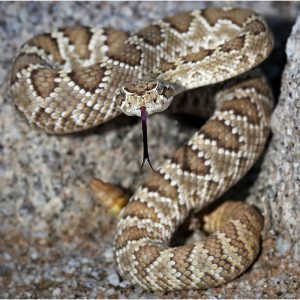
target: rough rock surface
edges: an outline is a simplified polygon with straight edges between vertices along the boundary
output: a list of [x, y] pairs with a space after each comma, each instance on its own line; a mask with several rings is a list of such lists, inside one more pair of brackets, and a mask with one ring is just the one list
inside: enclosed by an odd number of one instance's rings
[[[141, 160], [142, 149], [140, 124], [136, 120], [123, 117], [108, 123], [90, 132], [73, 135], [51, 136], [30, 127], [18, 113], [6, 93], [7, 75], [14, 55], [22, 43], [33, 35], [51, 28], [79, 23], [91, 26], [111, 26], [125, 30], [137, 30], [153, 19], [194, 8], [200, 8], [219, 3], [189, 2], [109, 2], [58, 2], [26, 2], [0, 2], [0, 54], [0, 223], [0, 298], [71, 298], [75, 297], [96, 298], [152, 298], [156, 296], [164, 298], [182, 297], [205, 298], [294, 298], [299, 296], [299, 226], [299, 121], [299, 51], [300, 20], [295, 27], [287, 47], [288, 63], [285, 69], [279, 102], [272, 120], [273, 136], [264, 157], [241, 183], [229, 193], [233, 197], [244, 198], [250, 194], [249, 201], [257, 205], [268, 218], [262, 253], [249, 272], [222, 287], [205, 291], [188, 291], [172, 294], [153, 294], [134, 288], [119, 278], [114, 266], [113, 243], [117, 220], [108, 214], [98, 201], [93, 198], [88, 186], [90, 179], [96, 177], [120, 186], [129, 191], [134, 190]], [[276, 36], [276, 47], [270, 59], [264, 64], [264, 68], [274, 88], [275, 96], [279, 94], [281, 72], [285, 63], [284, 49], [286, 40], [300, 8], [299, 3], [285, 2], [238, 2], [237, 6], [247, 6], [265, 15]], [[149, 132], [151, 157], [155, 167], [192, 133], [196, 126], [189, 119], [160, 114], [152, 117], [149, 123]]]
[[300, 83], [300, 17], [298, 17], [286, 46], [287, 63], [282, 76], [280, 97], [271, 119], [271, 125], [273, 136], [265, 155], [265, 159], [262, 165], [262, 171], [251, 192], [257, 199], [263, 199], [263, 201], [256, 201], [257, 204], [265, 214], [270, 227], [276, 237], [276, 249], [281, 256], [289, 255], [291, 260], [300, 263], [300, 241], [299, 236], [300, 220], [299, 216], [300, 212], [300, 101], [300, 93], [299, 89]]

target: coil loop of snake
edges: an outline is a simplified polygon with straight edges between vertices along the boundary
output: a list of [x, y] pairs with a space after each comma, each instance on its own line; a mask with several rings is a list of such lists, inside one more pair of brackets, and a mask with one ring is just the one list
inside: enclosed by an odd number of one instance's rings
[[[122, 212], [115, 243], [115, 252], [118, 271], [122, 277], [145, 289], [166, 291], [209, 288], [228, 282], [242, 273], [252, 264], [258, 253], [263, 219], [256, 209], [242, 202], [226, 202], [206, 218], [205, 229], [211, 234], [201, 242], [175, 247], [168, 246], [173, 233], [191, 211], [199, 211], [221, 195], [239, 180], [252, 166], [264, 148], [269, 131], [269, 120], [272, 108], [272, 93], [260, 71], [249, 72], [233, 81], [227, 80], [249, 71], [263, 61], [273, 49], [273, 37], [264, 20], [254, 12], [244, 9], [224, 7], [190, 11], [161, 19], [133, 34], [110, 28], [101, 29], [78, 26], [55, 29], [50, 33], [35, 36], [22, 46], [14, 62], [11, 73], [10, 91], [16, 105], [25, 115], [29, 122], [51, 133], [68, 133], [82, 130], [96, 126], [117, 116], [122, 112], [139, 115], [141, 106], [146, 107], [148, 114], [165, 109], [170, 103], [175, 95], [183, 91], [226, 81], [225, 83], [209, 89], [211, 93], [204, 102], [214, 109], [207, 122], [193, 136], [156, 170], [149, 177], [131, 198], [129, 203]], [[181, 108], [195, 112], [195, 107], [191, 107], [188, 98], [181, 97]], [[204, 114], [208, 109], [204, 106], [200, 113]]]

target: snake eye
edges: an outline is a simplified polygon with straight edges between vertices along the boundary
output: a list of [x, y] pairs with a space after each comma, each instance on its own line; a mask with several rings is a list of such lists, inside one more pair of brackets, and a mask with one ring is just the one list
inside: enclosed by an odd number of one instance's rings
[[174, 89], [172, 87], [168, 86], [164, 86], [161, 93], [165, 98], [169, 98], [173, 96], [174, 94]]
[[117, 106], [121, 106], [125, 100], [126, 95], [122, 89], [120, 89], [116, 92], [115, 97], [115, 99]]

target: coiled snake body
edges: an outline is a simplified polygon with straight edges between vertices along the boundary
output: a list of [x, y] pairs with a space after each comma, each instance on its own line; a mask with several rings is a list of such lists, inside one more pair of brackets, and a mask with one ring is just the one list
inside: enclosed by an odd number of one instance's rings
[[[131, 34], [110, 28], [99, 29], [79, 26], [56, 29], [49, 33], [36, 36], [22, 46], [14, 62], [11, 73], [10, 90], [16, 105], [25, 115], [30, 122], [50, 133], [67, 133], [83, 130], [110, 120], [121, 113], [117, 104], [125, 113], [142, 105], [155, 105], [157, 111], [168, 106], [163, 101], [170, 101], [175, 94], [185, 90], [221, 82], [246, 72], [262, 62], [272, 50], [273, 38], [265, 22], [256, 14], [246, 9], [230, 8], [209, 8], [202, 10], [196, 10], [165, 18]], [[134, 194], [122, 213], [115, 244], [117, 267], [121, 276], [146, 289], [169, 291], [173, 290], [206, 288], [216, 286], [235, 278], [251, 265], [259, 250], [260, 232], [263, 225], [262, 217], [252, 206], [238, 202], [226, 202], [208, 217], [205, 227], [208, 232], [215, 232], [202, 242], [172, 248], [168, 246], [173, 233], [191, 211], [198, 211], [220, 196], [241, 178], [255, 162], [264, 147], [269, 131], [269, 122], [272, 106], [272, 94], [263, 76], [257, 71], [241, 79], [229, 83], [211, 99], [216, 109], [203, 127], [192, 136], [190, 140], [161, 165]]]

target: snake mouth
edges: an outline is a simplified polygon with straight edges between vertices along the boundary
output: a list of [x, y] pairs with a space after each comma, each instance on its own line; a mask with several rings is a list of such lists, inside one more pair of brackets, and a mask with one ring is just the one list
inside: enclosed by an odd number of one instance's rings
[[133, 109], [129, 111], [123, 110], [123, 109], [119, 107], [119, 108], [122, 112], [128, 116], [134, 116], [141, 117], [141, 108], [139, 108]]
[[172, 98], [170, 101], [167, 101], [160, 105], [161, 106], [156, 105], [152, 105], [148, 103], [148, 104], [140, 106], [139, 108], [131, 109], [130, 111], [126, 110], [123, 109], [119, 107], [120, 110], [124, 113], [129, 116], [133, 116], [142, 117], [141, 111], [142, 107], [144, 107], [148, 116], [152, 115], [152, 114], [165, 111], [170, 106], [172, 102]]

